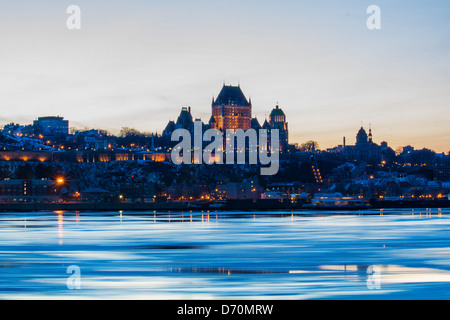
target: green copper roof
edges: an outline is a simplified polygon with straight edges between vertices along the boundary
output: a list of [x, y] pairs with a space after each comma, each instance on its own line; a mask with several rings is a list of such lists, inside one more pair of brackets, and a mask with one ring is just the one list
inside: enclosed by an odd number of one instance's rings
[[278, 115], [285, 116], [284, 112], [280, 109], [278, 105], [271, 111], [270, 116], [271, 117], [276, 116]]

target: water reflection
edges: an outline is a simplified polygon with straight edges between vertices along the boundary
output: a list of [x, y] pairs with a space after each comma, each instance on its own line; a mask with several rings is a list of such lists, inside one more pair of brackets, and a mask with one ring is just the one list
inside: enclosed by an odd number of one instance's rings
[[[450, 211], [446, 209], [418, 209], [412, 210], [390, 209], [359, 212], [295, 212], [290, 211], [266, 212], [106, 212], [102, 213], [74, 212], [5, 213], [0, 216], [0, 299], [37, 298], [41, 299], [68, 298], [221, 299], [248, 299], [257, 298], [283, 299], [388, 298], [450, 298]], [[70, 290], [67, 286], [67, 268], [74, 265], [81, 269], [81, 290]], [[370, 281], [379, 281], [379, 286], [370, 286]], [[379, 277], [374, 277], [372, 270], [379, 270]]]
[[62, 213], [58, 213], [58, 238], [59, 240], [58, 242], [61, 246], [63, 243], [63, 235], [64, 237], [63, 228], [63, 215]]

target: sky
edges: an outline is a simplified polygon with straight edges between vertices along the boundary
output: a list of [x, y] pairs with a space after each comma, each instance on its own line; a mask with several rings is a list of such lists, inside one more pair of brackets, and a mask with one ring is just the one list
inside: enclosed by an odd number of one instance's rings
[[[176, 120], [182, 107], [191, 106], [193, 117], [207, 122], [211, 114], [211, 99], [219, 93], [223, 84], [240, 86], [247, 98], [251, 97], [254, 116], [262, 123], [277, 103], [284, 111], [288, 120], [290, 143], [300, 143], [315, 139], [323, 149], [340, 145], [345, 135], [347, 144], [354, 144], [357, 132], [362, 125], [367, 129], [371, 126], [375, 143], [386, 141], [393, 149], [410, 144], [418, 149], [426, 147], [442, 153], [450, 151], [450, 2], [446, 1], [316, 0], [246, 0], [236, 1], [176, 0], [152, 1], [132, 0], [104, 1], [58, 0], [10, 1], [0, 0], [0, 126], [11, 122], [29, 124], [40, 116], [58, 115], [70, 120], [70, 127], [107, 129], [116, 135], [122, 127], [132, 127], [141, 131], [161, 133], [169, 120]], [[67, 29], [67, 7], [74, 4], [81, 8], [81, 30]], [[366, 11], [371, 4], [381, 8], [381, 30], [369, 30], [365, 24], [370, 15]]]

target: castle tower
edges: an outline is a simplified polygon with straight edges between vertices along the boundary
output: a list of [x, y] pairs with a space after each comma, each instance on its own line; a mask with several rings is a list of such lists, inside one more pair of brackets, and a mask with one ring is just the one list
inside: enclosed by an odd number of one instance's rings
[[230, 129], [240, 129], [247, 130], [251, 128], [252, 110], [251, 102], [247, 101], [247, 100], [239, 86], [228, 86], [224, 84], [223, 88], [215, 100], [213, 97], [212, 108], [212, 121], [210, 120], [215, 129], [225, 130]]
[[286, 117], [282, 109], [277, 105], [276, 106], [271, 112], [269, 116], [269, 124], [272, 130], [273, 129], [278, 129], [279, 131], [280, 146], [281, 150], [283, 150], [287, 147], [289, 143], [288, 136], [288, 124], [286, 121]]

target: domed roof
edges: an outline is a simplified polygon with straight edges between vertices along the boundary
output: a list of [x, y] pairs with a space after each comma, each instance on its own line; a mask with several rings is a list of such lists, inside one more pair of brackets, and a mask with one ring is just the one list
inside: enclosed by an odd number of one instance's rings
[[276, 107], [273, 109], [272, 110], [270, 114], [270, 117], [276, 116], [278, 115], [285, 116], [284, 111], [283, 113], [282, 108], [281, 110], [277, 104]]
[[362, 127], [361, 127], [358, 132], [357, 135], [358, 136], [363, 135], [367, 136], [367, 134], [364, 128]]
[[356, 143], [357, 145], [366, 144], [368, 141], [368, 137], [366, 132], [363, 127], [361, 127], [357, 134], [356, 139]]

